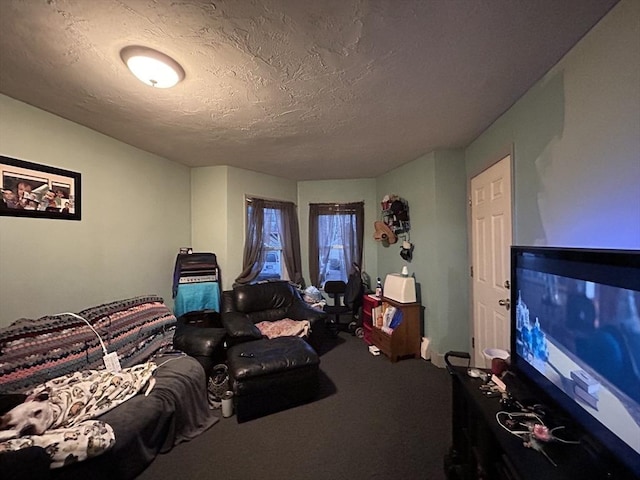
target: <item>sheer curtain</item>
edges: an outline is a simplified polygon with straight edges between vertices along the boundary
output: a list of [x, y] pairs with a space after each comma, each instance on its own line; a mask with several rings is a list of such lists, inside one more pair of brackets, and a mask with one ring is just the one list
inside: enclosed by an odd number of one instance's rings
[[342, 246], [342, 258], [346, 276], [350, 273], [354, 262], [361, 266], [362, 262], [364, 231], [364, 202], [343, 204], [309, 204], [309, 266], [312, 285], [320, 286], [324, 280], [324, 274], [321, 270], [321, 266], [327, 265], [334, 241], [340, 241]]
[[[236, 285], [250, 283], [258, 277], [264, 265], [266, 248], [268, 245], [273, 233], [278, 233], [282, 250], [282, 257], [290, 280], [298, 284], [303, 284], [301, 262], [300, 245], [296, 206], [291, 202], [268, 200], [257, 198], [247, 198], [247, 224], [243, 260], [243, 271], [235, 281]], [[272, 222], [265, 221], [265, 217], [270, 213], [276, 213], [276, 226], [277, 232], [273, 231]]]

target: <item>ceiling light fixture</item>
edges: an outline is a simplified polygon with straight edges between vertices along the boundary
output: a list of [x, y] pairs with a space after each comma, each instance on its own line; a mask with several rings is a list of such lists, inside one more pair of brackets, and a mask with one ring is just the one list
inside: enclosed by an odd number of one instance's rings
[[185, 73], [182, 67], [174, 60], [170, 57], [160, 52], [147, 47], [137, 46], [128, 46], [121, 50], [120, 55], [122, 59], [132, 73], [142, 82], [153, 87], [160, 88], [169, 88], [175, 85], [185, 77]]

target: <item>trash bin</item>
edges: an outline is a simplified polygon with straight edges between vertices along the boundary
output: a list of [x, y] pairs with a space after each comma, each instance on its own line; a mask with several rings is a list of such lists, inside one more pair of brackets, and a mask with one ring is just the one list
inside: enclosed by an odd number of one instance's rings
[[487, 348], [483, 350], [483, 354], [485, 361], [485, 368], [490, 369], [492, 368], [492, 361], [494, 358], [498, 358], [502, 359], [506, 361], [510, 356], [509, 352], [505, 350], [497, 348]]

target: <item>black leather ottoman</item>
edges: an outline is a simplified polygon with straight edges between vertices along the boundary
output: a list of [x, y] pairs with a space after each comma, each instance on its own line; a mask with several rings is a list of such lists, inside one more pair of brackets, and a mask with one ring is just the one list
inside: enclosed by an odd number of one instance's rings
[[264, 339], [242, 343], [231, 347], [227, 352], [230, 385], [234, 394], [234, 402], [237, 421], [242, 422], [308, 402], [316, 396], [318, 389], [319, 358], [314, 349], [304, 340], [298, 337], [279, 337], [272, 339]]

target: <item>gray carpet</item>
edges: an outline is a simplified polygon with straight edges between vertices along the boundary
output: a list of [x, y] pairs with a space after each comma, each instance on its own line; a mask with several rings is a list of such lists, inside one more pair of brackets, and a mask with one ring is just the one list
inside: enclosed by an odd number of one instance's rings
[[239, 424], [234, 417], [224, 418], [209, 430], [194, 440], [177, 446], [170, 452], [159, 456], [139, 478], [144, 480], [181, 479], [267, 480], [358, 480], [363, 479], [396, 480], [444, 480], [443, 457], [451, 442], [451, 405], [450, 380], [446, 372], [421, 359], [406, 359], [393, 364], [384, 355], [372, 357], [363, 341], [343, 332], [334, 340], [330, 340], [321, 358], [321, 397], [312, 403]]

